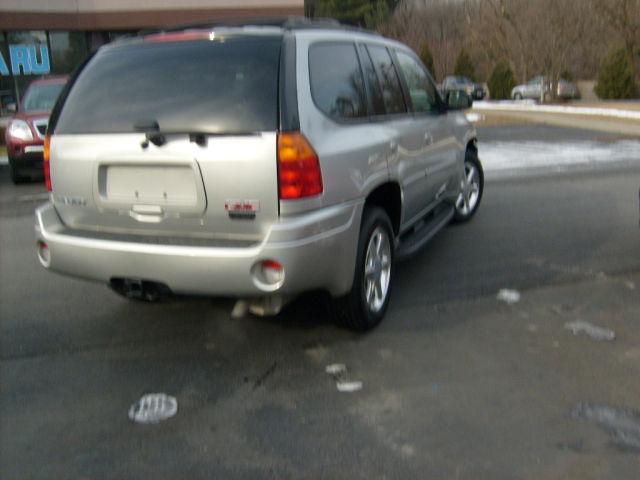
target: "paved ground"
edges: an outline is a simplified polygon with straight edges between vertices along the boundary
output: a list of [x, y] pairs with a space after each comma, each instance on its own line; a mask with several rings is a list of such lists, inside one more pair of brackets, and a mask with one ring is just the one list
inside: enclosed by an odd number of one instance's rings
[[[10, 186], [5, 171], [0, 171], [0, 478], [297, 478], [636, 479], [640, 470], [640, 317], [640, 232], [638, 225], [639, 167], [627, 163], [588, 170], [496, 180], [489, 178], [481, 211], [471, 224], [445, 229], [419, 256], [399, 267], [392, 302], [385, 322], [370, 335], [354, 335], [328, 323], [321, 297], [305, 297], [275, 319], [230, 319], [231, 300], [177, 299], [155, 305], [133, 304], [119, 298], [102, 286], [48, 274], [39, 268], [33, 249], [32, 210], [42, 189], [39, 185]], [[158, 425], [137, 425], [128, 420], [127, 410], [143, 393], [162, 392], [177, 397], [178, 414]], [[587, 132], [516, 126], [506, 130], [480, 130], [480, 141], [593, 139]], [[339, 393], [325, 366], [344, 362], [349, 380], [363, 381], [363, 390], [351, 394]], [[495, 299], [501, 288], [518, 289], [522, 300], [510, 306]], [[587, 333], [606, 336], [615, 331], [615, 340], [596, 340]], [[592, 325], [609, 330], [584, 333]]]

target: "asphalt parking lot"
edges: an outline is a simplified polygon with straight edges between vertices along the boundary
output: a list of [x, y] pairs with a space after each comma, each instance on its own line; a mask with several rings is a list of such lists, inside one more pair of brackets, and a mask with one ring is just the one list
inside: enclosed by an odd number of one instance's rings
[[[233, 300], [179, 297], [155, 304], [130, 303], [102, 286], [48, 273], [39, 266], [35, 253], [32, 211], [44, 196], [40, 184], [11, 186], [6, 169], [0, 169], [0, 479], [101, 478], [282, 478], [637, 479], [640, 468], [640, 235], [639, 220], [640, 156], [606, 162], [488, 176], [483, 204], [472, 223], [446, 228], [417, 257], [399, 266], [388, 316], [377, 330], [365, 335], [352, 334], [329, 323], [321, 295], [306, 295], [275, 318], [231, 318]], [[613, 145], [622, 140], [614, 135], [530, 125], [480, 129], [480, 142], [490, 143], [535, 141], [557, 146], [592, 141]], [[129, 408], [146, 393], [165, 393], [177, 399], [177, 414], [157, 425], [140, 425], [129, 420]], [[344, 363], [348, 380], [363, 383], [354, 393], [340, 393], [325, 367]], [[500, 289], [515, 290], [521, 297], [512, 304], [496, 299]]]

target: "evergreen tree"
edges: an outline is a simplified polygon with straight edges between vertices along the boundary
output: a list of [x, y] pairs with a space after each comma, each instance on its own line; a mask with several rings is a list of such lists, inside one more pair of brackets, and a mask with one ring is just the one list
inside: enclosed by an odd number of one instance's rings
[[618, 49], [610, 53], [605, 59], [600, 69], [597, 83], [595, 89], [595, 93], [602, 99], [624, 99], [635, 98], [638, 93], [631, 62], [625, 49]]
[[378, 0], [373, 3], [369, 12], [365, 14], [364, 22], [366, 28], [373, 30], [381, 30], [388, 22], [390, 18], [390, 9], [387, 0]]
[[476, 82], [475, 68], [471, 56], [465, 51], [467, 50], [462, 49], [459, 54], [456, 61], [454, 69], [454, 75], [467, 77], [473, 81]]
[[501, 60], [494, 68], [488, 82], [490, 93], [492, 99], [510, 99], [511, 92], [515, 85], [515, 80], [513, 72], [507, 62]]

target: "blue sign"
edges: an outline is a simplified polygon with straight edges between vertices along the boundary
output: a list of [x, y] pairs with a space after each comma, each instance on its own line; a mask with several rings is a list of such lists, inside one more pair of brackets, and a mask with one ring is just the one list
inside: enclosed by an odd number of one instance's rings
[[[44, 75], [50, 73], [50, 65], [49, 54], [47, 45], [19, 44], [13, 44], [9, 46], [9, 57], [11, 69], [11, 73], [5, 59], [0, 51], [0, 75], [7, 76], [11, 74], [16, 76], [25, 75]], [[37, 47], [39, 47], [40, 53], [39, 59], [37, 53]]]

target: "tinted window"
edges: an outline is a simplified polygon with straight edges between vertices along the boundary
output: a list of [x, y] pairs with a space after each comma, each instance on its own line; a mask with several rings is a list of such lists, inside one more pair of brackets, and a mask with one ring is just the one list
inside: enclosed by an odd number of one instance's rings
[[72, 89], [62, 110], [56, 129], [57, 133], [123, 133], [136, 131], [133, 125], [157, 121], [162, 131], [169, 132], [200, 131], [216, 133], [248, 132], [276, 130], [277, 124], [278, 73], [281, 37], [231, 37], [223, 41], [191, 41], [167, 43], [139, 43], [102, 50], [87, 66]]
[[382, 95], [380, 84], [372, 62], [369, 55], [364, 47], [360, 47], [360, 55], [362, 67], [367, 84], [374, 114], [383, 114], [386, 112]]
[[362, 74], [354, 44], [319, 44], [311, 47], [309, 54], [310, 76], [311, 87], [313, 99], [319, 109], [328, 115], [339, 118], [354, 118], [367, 116], [366, 96]]
[[421, 113], [438, 111], [439, 107], [436, 98], [436, 90], [434, 86], [422, 65], [410, 55], [403, 52], [396, 52], [399, 65], [405, 79], [412, 105], [412, 111]]
[[392, 114], [406, 112], [406, 107], [404, 101], [400, 82], [391, 58], [386, 48], [382, 47], [369, 46], [368, 49], [372, 60], [375, 66], [381, 86], [383, 98], [387, 113]]

